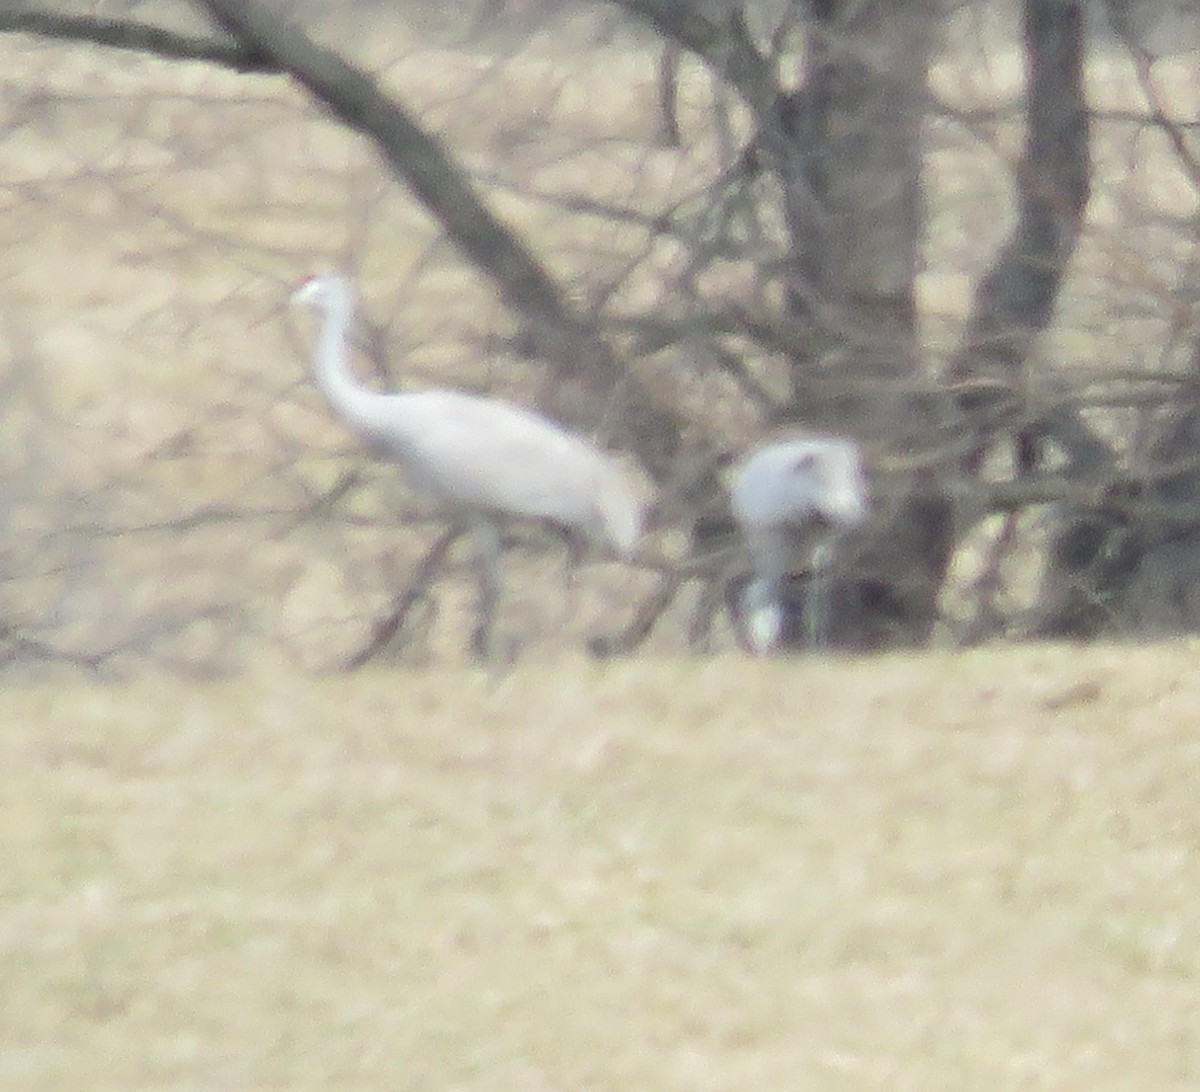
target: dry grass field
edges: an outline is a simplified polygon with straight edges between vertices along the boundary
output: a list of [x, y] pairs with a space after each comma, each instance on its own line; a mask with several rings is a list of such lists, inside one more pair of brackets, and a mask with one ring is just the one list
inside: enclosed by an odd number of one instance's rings
[[105, 684], [70, 678], [7, 686], [0, 749], [6, 784], [0, 800], [0, 1086], [27, 1090], [165, 1088], [740, 1090], [1194, 1089], [1200, 1076], [1198, 892], [1200, 888], [1200, 686], [1195, 643], [1143, 648], [1025, 648], [854, 661], [765, 664], [732, 657], [602, 665], [567, 659], [494, 676], [466, 671], [370, 671], [351, 678], [304, 679], [266, 666], [235, 681], [187, 685], [156, 678]]

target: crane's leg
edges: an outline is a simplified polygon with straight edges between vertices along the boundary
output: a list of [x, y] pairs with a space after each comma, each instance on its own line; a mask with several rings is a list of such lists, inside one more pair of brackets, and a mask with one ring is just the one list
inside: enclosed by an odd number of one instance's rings
[[472, 640], [472, 652], [480, 660], [491, 660], [494, 655], [494, 623], [500, 596], [500, 568], [502, 549], [500, 530], [494, 522], [481, 519], [472, 524], [472, 531], [478, 548], [479, 582], [479, 601], [477, 611], [477, 624]]
[[562, 633], [580, 616], [582, 608], [582, 591], [579, 575], [579, 568], [588, 557], [588, 543], [576, 536], [567, 533], [564, 538], [566, 553], [563, 565], [562, 584], [563, 588], [562, 613], [559, 622], [560, 640]]
[[776, 650], [783, 635], [784, 623], [783, 595], [786, 578], [788, 557], [786, 533], [773, 529], [750, 546], [755, 572], [740, 590], [740, 611], [744, 642], [755, 655], [764, 656]]
[[739, 644], [746, 646], [743, 612], [741, 608], [746, 582], [751, 578], [742, 572], [738, 564], [728, 562], [720, 569], [717, 577], [704, 581], [692, 612], [688, 630], [687, 642], [690, 650], [707, 652], [711, 650], [712, 633], [715, 620], [723, 604]]
[[741, 591], [741, 606], [746, 644], [755, 655], [766, 656], [777, 648], [782, 633], [783, 623], [782, 592], [781, 579], [771, 576], [755, 575]]
[[826, 540], [815, 547], [812, 554], [812, 573], [804, 603], [804, 618], [806, 642], [810, 648], [824, 648], [831, 642], [831, 587], [830, 570], [833, 554], [833, 544]]

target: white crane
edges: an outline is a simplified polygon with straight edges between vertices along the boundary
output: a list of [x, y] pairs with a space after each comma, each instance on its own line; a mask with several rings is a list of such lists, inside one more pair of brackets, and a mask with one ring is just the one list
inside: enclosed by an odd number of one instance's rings
[[858, 446], [850, 439], [809, 434], [795, 434], [755, 449], [742, 460], [734, 472], [731, 497], [733, 514], [752, 558], [754, 573], [741, 594], [741, 619], [746, 641], [756, 654], [766, 654], [779, 642], [783, 623], [782, 593], [792, 557], [805, 532], [817, 538], [808, 558], [814, 572], [804, 609], [805, 630], [810, 645], [824, 644], [828, 633], [829, 591], [825, 574], [838, 534], [862, 522], [868, 514], [868, 496]]
[[479, 551], [480, 573], [479, 616], [472, 647], [478, 656], [492, 655], [492, 625], [500, 593], [501, 521], [507, 517], [531, 519], [555, 526], [566, 534], [574, 547], [594, 543], [628, 559], [641, 536], [642, 508], [616, 464], [598, 448], [533, 412], [503, 401], [446, 389], [384, 394], [367, 389], [352, 376], [347, 363], [347, 332], [353, 316], [353, 293], [347, 280], [336, 273], [305, 278], [291, 295], [292, 303], [316, 310], [323, 318], [315, 352], [315, 377], [335, 413], [371, 445], [382, 450], [402, 468], [411, 486], [443, 506], [449, 519], [472, 531]]

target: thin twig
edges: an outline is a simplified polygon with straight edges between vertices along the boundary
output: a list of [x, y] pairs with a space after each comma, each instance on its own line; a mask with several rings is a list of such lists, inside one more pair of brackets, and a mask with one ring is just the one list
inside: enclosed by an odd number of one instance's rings
[[445, 531], [433, 544], [416, 568], [408, 584], [394, 601], [389, 612], [375, 624], [371, 637], [361, 649], [348, 658], [342, 667], [348, 671], [357, 670], [374, 658], [404, 626], [412, 610], [425, 596], [436, 572], [443, 564], [451, 548], [465, 533], [464, 527], [454, 526]]

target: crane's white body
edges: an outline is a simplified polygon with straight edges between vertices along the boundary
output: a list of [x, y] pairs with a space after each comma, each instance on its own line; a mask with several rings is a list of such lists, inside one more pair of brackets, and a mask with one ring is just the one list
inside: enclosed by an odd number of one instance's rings
[[504, 401], [443, 389], [384, 394], [364, 388], [348, 371], [346, 337], [353, 313], [353, 294], [345, 278], [331, 274], [308, 278], [293, 294], [293, 302], [317, 310], [324, 316], [315, 358], [316, 378], [335, 413], [369, 443], [389, 456], [401, 467], [412, 487], [443, 505], [449, 516], [473, 528], [481, 551], [483, 591], [477, 644], [486, 645], [498, 588], [500, 541], [498, 521], [505, 517], [527, 518], [552, 524], [574, 538], [606, 548], [623, 557], [630, 557], [640, 537], [642, 509], [618, 467], [600, 449], [535, 413]]
[[755, 574], [746, 587], [742, 605], [748, 644], [761, 655], [778, 643], [783, 621], [781, 595], [797, 542], [805, 532], [818, 534], [810, 559], [816, 573], [813, 592], [807, 601], [806, 620], [810, 643], [822, 643], [827, 625], [827, 592], [821, 575], [832, 555], [833, 542], [840, 533], [864, 521], [869, 512], [868, 491], [858, 447], [851, 439], [798, 433], [755, 449], [740, 462], [734, 473], [731, 495], [732, 512], [751, 556]]
[[419, 392], [372, 396], [372, 401], [361, 406], [352, 421], [362, 437], [401, 464], [412, 488], [468, 515], [490, 513], [549, 522], [626, 557], [633, 551], [640, 533], [640, 510], [618, 470], [600, 451], [518, 406], [451, 390], [430, 390]]

